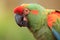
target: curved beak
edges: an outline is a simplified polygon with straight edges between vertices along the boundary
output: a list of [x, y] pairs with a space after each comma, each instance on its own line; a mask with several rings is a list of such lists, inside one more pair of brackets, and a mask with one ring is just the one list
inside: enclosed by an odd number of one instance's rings
[[18, 14], [15, 15], [15, 20], [17, 24], [21, 27], [22, 23], [20, 21], [22, 20], [22, 16]]
[[28, 22], [23, 19], [25, 18], [21, 15], [17, 14], [15, 16], [15, 20], [17, 24], [21, 27], [27, 27], [28, 26]]

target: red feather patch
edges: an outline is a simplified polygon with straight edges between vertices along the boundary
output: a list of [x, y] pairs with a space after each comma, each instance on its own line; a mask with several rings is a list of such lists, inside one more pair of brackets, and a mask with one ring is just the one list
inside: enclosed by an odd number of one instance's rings
[[60, 18], [60, 13], [56, 12], [52, 12], [46, 17], [48, 17], [47, 20], [48, 25], [51, 29], [52, 27], [54, 22], [56, 22], [56, 19], [59, 18]]
[[38, 10], [34, 10], [30, 11], [33, 12], [31, 13], [37, 15], [38, 14]]
[[23, 6], [19, 6], [15, 8], [14, 11], [15, 14], [22, 14], [24, 7]]

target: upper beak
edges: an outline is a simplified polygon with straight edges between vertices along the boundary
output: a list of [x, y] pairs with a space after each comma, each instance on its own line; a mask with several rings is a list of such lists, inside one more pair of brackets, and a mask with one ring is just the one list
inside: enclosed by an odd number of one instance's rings
[[21, 28], [22, 24], [20, 21], [22, 20], [22, 16], [18, 14], [15, 15], [15, 20], [17, 24], [18, 24]]
[[21, 27], [27, 27], [28, 25], [28, 23], [27, 18], [22, 16], [23, 15], [16, 14], [15, 17], [16, 23]]

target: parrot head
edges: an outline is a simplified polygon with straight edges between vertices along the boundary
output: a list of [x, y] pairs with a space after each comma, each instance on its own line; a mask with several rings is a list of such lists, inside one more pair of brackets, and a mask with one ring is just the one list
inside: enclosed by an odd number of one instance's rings
[[28, 22], [27, 15], [29, 14], [30, 10], [24, 6], [27, 6], [29, 4], [23, 4], [19, 6], [15, 8], [14, 8], [15, 20], [17, 24], [21, 27], [24, 26], [22, 27], [27, 26], [28, 26]]
[[[31, 27], [34, 23], [37, 24], [37, 23], [40, 19], [39, 20], [40, 16], [43, 16], [41, 15], [45, 10], [45, 8], [38, 4], [23, 4], [15, 8], [14, 9], [15, 18], [16, 22], [20, 27], [25, 26], [29, 26], [31, 23]], [[29, 20], [29, 24], [28, 22]], [[38, 20], [37, 21], [37, 19], [38, 19]]]

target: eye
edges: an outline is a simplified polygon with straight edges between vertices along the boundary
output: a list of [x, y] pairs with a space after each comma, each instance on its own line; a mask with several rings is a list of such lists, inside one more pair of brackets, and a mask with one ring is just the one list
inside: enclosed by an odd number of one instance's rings
[[30, 12], [29, 9], [25, 8], [23, 12], [24, 14], [28, 14]]
[[27, 12], [30, 10], [25, 10]]
[[25, 12], [29, 12], [29, 9], [25, 8], [27, 9], [24, 9]]

